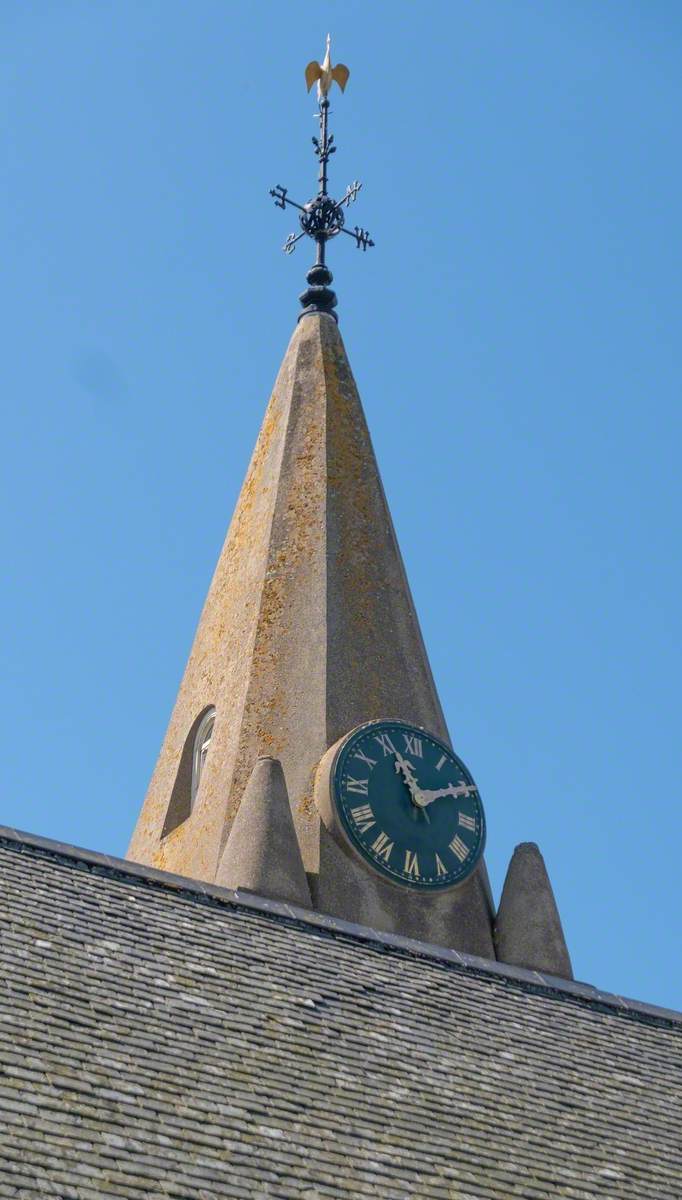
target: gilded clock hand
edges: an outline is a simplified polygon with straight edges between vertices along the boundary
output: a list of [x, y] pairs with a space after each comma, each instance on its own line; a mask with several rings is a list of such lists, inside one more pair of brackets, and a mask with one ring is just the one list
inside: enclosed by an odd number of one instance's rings
[[[424, 810], [424, 806], [421, 801], [421, 794], [412, 764], [398, 753], [396, 753], [395, 769], [397, 773], [402, 774], [404, 780], [410, 792], [411, 798], [416, 808], [421, 810], [428, 824], [430, 824], [430, 819], [428, 815]], [[417, 811], [414, 811], [412, 816], [416, 819], [418, 815]]]
[[416, 801], [420, 806], [424, 807], [432, 803], [439, 798], [447, 796], [468, 796], [477, 791], [475, 787], [465, 784], [456, 785], [450, 784], [446, 788], [431, 790], [425, 790], [419, 789], [417, 794]]
[[412, 800], [417, 804], [419, 804], [418, 798], [419, 790], [418, 784], [413, 772], [412, 764], [398, 753], [396, 753], [395, 768], [396, 773], [402, 774], [404, 781], [409, 789]]

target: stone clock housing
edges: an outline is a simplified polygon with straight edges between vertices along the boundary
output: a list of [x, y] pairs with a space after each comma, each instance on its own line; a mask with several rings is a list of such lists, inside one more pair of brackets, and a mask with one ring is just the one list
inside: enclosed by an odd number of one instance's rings
[[379, 874], [398, 885], [423, 892], [449, 888], [462, 883], [473, 871], [485, 847], [485, 818], [478, 790], [469, 771], [443, 740], [425, 730], [393, 718], [361, 724], [329, 750], [322, 761], [316, 781], [316, 802], [325, 825], [341, 846]]

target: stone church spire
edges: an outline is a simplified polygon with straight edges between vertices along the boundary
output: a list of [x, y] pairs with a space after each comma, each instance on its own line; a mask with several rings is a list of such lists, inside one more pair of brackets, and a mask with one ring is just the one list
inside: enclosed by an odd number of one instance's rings
[[[201, 618], [164, 743], [129, 849], [129, 858], [210, 882], [216, 880], [228, 836], [258, 756], [272, 756], [282, 763], [298, 841], [315, 907], [328, 913], [493, 957], [489, 890], [483, 863], [459, 889], [416, 899], [370, 873], [344, 855], [320, 821], [313, 795], [317, 766], [329, 747], [354, 726], [383, 717], [398, 717], [449, 741], [355, 382], [335, 319], [327, 313], [311, 313], [298, 323], [282, 363]], [[213, 730], [195, 797], [190, 794], [197, 764], [196, 736], [203, 718], [215, 711]]]
[[344, 213], [361, 189], [356, 181], [337, 202], [328, 193], [328, 163], [336, 148], [328, 126], [331, 83], [346, 88], [348, 68], [332, 65], [328, 40], [326, 58], [306, 68], [307, 88], [318, 82], [320, 136], [313, 140], [319, 167], [317, 196], [301, 206], [280, 185], [272, 191], [277, 206], [297, 209], [302, 232], [286, 239], [287, 253], [305, 234], [315, 242], [317, 256], [301, 299], [303, 310], [283, 360], [201, 618], [160, 755], [129, 849], [130, 858], [197, 879], [258, 889], [354, 921], [493, 958], [491, 894], [482, 858], [486, 823], [474, 782], [450, 745], [356, 385], [338, 328], [326, 250], [328, 241], [344, 232], [364, 251], [374, 244], [365, 230], [344, 228]]

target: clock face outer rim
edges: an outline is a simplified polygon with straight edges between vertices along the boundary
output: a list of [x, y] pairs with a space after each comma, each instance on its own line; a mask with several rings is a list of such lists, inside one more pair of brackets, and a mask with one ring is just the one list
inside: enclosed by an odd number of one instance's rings
[[[408, 894], [434, 898], [463, 887], [470, 883], [482, 864], [487, 838], [487, 828], [485, 812], [478, 788], [468, 768], [448, 743], [425, 727], [399, 717], [385, 717], [362, 722], [341, 736], [323, 755], [317, 767], [314, 785], [314, 800], [323, 824], [341, 850], [357, 865], [369, 870], [374, 878], [397, 890], [403, 895]], [[472, 780], [478, 794], [481, 817], [481, 835], [475, 855], [467, 872], [462, 878], [445, 885], [433, 886], [420, 885], [392, 877], [375, 866], [371, 860], [362, 853], [348, 832], [339, 813], [335, 797], [334, 780], [339, 759], [347, 743], [362, 731], [388, 725], [396, 725], [425, 735], [440, 747], [459, 764], [466, 776]]]

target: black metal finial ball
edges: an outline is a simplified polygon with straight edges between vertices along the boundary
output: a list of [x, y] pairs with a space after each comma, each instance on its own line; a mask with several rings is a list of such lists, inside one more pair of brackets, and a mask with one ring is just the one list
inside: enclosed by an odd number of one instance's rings
[[316, 312], [328, 314], [338, 321], [337, 314], [333, 311], [337, 304], [337, 298], [335, 293], [329, 286], [333, 280], [332, 274], [326, 264], [314, 264], [307, 273], [308, 286], [299, 298], [303, 310], [299, 318]]

